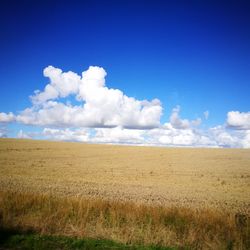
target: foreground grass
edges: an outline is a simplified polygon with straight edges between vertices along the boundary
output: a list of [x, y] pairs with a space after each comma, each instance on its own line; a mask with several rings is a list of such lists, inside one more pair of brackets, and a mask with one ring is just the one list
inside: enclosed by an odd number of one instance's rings
[[[109, 247], [128, 247], [139, 245], [153, 245], [161, 247], [167, 247], [199, 249], [250, 249], [250, 224], [249, 215], [245, 214], [232, 214], [208, 209], [196, 210], [185, 208], [138, 205], [131, 203], [125, 203], [105, 201], [98, 199], [68, 198], [61, 198], [48, 195], [38, 195], [26, 193], [10, 192], [0, 192], [0, 208], [1, 228], [18, 229], [22, 231], [30, 231], [49, 236], [38, 236], [34, 235], [30, 236], [20, 235], [10, 239], [12, 243], [15, 244], [15, 240], [34, 245], [33, 249], [41, 245], [41, 250], [44, 244], [55, 244], [59, 244], [56, 248], [59, 249], [74, 249], [73, 246], [79, 244], [87, 249], [91, 249], [90, 245], [93, 244], [98, 247], [99, 241], [91, 240], [81, 240], [54, 236], [59, 235], [81, 238], [107, 239], [112, 241], [101, 241], [100, 249], [105, 249], [105, 244], [109, 244], [106, 249], [113, 249]], [[158, 249], [156, 248], [138, 248], [134, 247], [129, 249]], [[61, 247], [61, 244], [65, 244], [66, 248]]]
[[176, 250], [173, 248], [168, 248], [153, 246], [130, 246], [109, 240], [99, 239], [100, 240], [94, 239], [79, 239], [70, 237], [62, 236], [51, 236], [32, 234], [24, 234], [16, 231], [3, 229], [0, 232], [0, 245], [1, 249], [17, 249], [21, 250], [23, 249], [27, 250], [31, 249], [42, 250], [54, 249], [77, 250], [75, 249], [82, 250], [115, 250], [119, 249], [138, 250]]

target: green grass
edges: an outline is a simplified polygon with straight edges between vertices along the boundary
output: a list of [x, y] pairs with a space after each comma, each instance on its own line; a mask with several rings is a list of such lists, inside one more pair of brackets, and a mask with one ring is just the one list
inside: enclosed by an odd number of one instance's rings
[[137, 246], [127, 245], [104, 239], [94, 239], [88, 238], [82, 239], [70, 237], [62, 236], [54, 236], [42, 235], [30, 233], [20, 233], [16, 231], [10, 230], [0, 230], [0, 249], [5, 249], [32, 250], [30, 249], [39, 250], [48, 250], [52, 249], [69, 250], [93, 250], [91, 249], [100, 250], [115, 250], [119, 249], [138, 250], [174, 250], [177, 248], [167, 248], [156, 246]]

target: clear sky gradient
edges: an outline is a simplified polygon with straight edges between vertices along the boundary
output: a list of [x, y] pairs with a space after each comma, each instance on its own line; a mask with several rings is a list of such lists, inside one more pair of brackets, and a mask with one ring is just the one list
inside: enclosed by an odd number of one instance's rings
[[[35, 89], [42, 91], [50, 79], [43, 77], [43, 69], [50, 65], [60, 69], [64, 72], [73, 71], [80, 75], [91, 66], [103, 67], [107, 73], [106, 82], [107, 87], [121, 90], [127, 96], [140, 100], [151, 100], [155, 98], [160, 99], [163, 110], [160, 120], [161, 124], [168, 123], [174, 108], [179, 105], [181, 109], [180, 114], [184, 119], [192, 120], [202, 118], [201, 128], [206, 129], [225, 124], [227, 120], [227, 112], [236, 111], [246, 115], [244, 128], [248, 128], [250, 104], [250, 1], [164, 1], [154, 0], [150, 1], [126, 0], [113, 1], [109, 0], [57, 1], [15, 1], [11, 0], [0, 2], [0, 112], [17, 114], [26, 108], [32, 106], [29, 96], [33, 95]], [[20, 129], [27, 130], [26, 126], [19, 122], [12, 123], [3, 126], [9, 136], [15, 136]], [[204, 120], [204, 111], [209, 111], [209, 118]], [[40, 126], [29, 126], [30, 131], [34, 130]], [[78, 102], [70, 97], [74, 105]]]

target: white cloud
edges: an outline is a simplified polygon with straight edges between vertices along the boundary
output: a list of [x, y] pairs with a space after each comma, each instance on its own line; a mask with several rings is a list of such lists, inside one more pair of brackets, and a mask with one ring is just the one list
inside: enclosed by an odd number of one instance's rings
[[244, 130], [244, 134], [243, 137], [241, 141], [241, 146], [244, 148], [250, 148], [250, 130], [246, 130], [245, 132]]
[[225, 147], [231, 147], [236, 146], [236, 145], [239, 140], [233, 136], [230, 132], [226, 130], [224, 126], [215, 126], [217, 127], [210, 128], [209, 131], [211, 136], [216, 142], [218, 146]]
[[222, 147], [241, 148], [249, 148], [250, 146], [250, 130], [239, 130], [229, 129], [224, 126], [217, 126], [209, 129], [209, 133], [212, 139], [216, 142], [218, 146]]
[[69, 130], [71, 129], [60, 129], [44, 128], [41, 134], [45, 138], [50, 140], [69, 141], [74, 141], [85, 142], [89, 141], [89, 132], [85, 129]]
[[235, 130], [229, 129], [222, 125], [211, 128], [206, 130], [198, 129], [193, 127], [182, 129], [177, 129], [173, 127], [170, 123], [167, 123], [162, 126], [145, 132], [144, 138], [147, 138], [147, 143], [155, 145], [174, 146], [202, 147], [219, 147], [242, 148], [250, 148], [250, 130]]
[[[107, 87], [105, 82], [106, 72], [102, 67], [90, 66], [88, 70], [84, 71], [81, 76], [71, 71], [65, 72], [52, 66], [49, 66], [44, 69], [44, 76], [49, 78], [49, 82], [45, 87], [43, 91], [36, 90], [31, 97], [32, 105], [15, 115], [12, 113], [0, 113], [0, 123], [5, 124], [15, 121], [24, 124], [46, 127], [40, 132], [25, 133], [21, 129], [16, 137], [23, 138], [43, 138], [51, 140], [76, 141], [98, 143], [112, 143], [140, 145], [175, 146], [208, 147], [237, 147], [250, 148], [250, 112], [229, 111], [227, 115], [226, 125], [221, 125], [206, 130], [200, 129], [201, 119], [190, 120], [181, 118], [179, 105], [173, 109], [168, 122], [164, 124], [160, 123], [163, 109], [161, 102], [157, 99], [149, 100], [138, 100], [132, 97], [129, 97], [120, 90]], [[0, 129], [0, 137], [7, 137], [6, 130]], [[74, 105], [68, 103], [68, 97], [75, 98]], [[209, 111], [204, 111], [204, 118], [208, 119], [209, 115]]]
[[[127, 128], [132, 128], [139, 129], [156, 127], [160, 125], [160, 120], [162, 113], [162, 107], [160, 102], [157, 98], [151, 101], [143, 100], [136, 100], [135, 98], [126, 96], [123, 92], [117, 89], [109, 88], [105, 86], [105, 79], [106, 73], [103, 68], [90, 66], [88, 70], [82, 73], [82, 77], [72, 72], [63, 73], [62, 70], [50, 66], [44, 69], [44, 75], [50, 78], [50, 83], [45, 87], [44, 92], [36, 91], [34, 96], [30, 96], [34, 105], [30, 108], [23, 110], [17, 117], [17, 121], [21, 123], [33, 125], [52, 126], [63, 127], [67, 126], [80, 127], [112, 127], [121, 126]], [[73, 93], [77, 101], [82, 104], [74, 106], [55, 100], [55, 99], [68, 96]]]
[[49, 78], [50, 79], [50, 83], [46, 85], [44, 90], [45, 91], [41, 92], [38, 90], [35, 91], [35, 95], [34, 95], [30, 97], [32, 101], [33, 104], [40, 104], [45, 102], [49, 100], [55, 99], [59, 97], [66, 97], [71, 94], [77, 94], [80, 82], [80, 76], [79, 76], [75, 73], [71, 71], [63, 73], [61, 69], [56, 68], [52, 66], [49, 66], [45, 68], [43, 72], [44, 76]]
[[162, 107], [160, 101], [156, 99], [149, 101], [140, 101], [128, 96], [124, 95], [123, 92], [117, 89], [110, 89], [105, 86], [105, 79], [106, 73], [103, 68], [95, 67], [91, 67], [86, 71], [82, 73], [82, 81], [79, 87], [78, 99], [85, 101], [83, 108], [89, 120], [95, 121], [100, 126], [106, 127], [121, 126], [129, 128], [146, 128], [159, 126], [162, 113]]
[[117, 127], [113, 128], [99, 128], [95, 129], [95, 134], [91, 141], [94, 142], [103, 143], [107, 143], [136, 144], [141, 144], [145, 143], [145, 140], [143, 136], [144, 135], [146, 130], [129, 129], [125, 129], [120, 127]]
[[25, 133], [21, 130], [18, 135], [19, 138], [39, 138], [53, 140], [87, 142], [96, 143], [108, 143], [121, 144], [157, 146], [192, 147], [222, 147], [245, 148], [250, 148], [250, 130], [232, 130], [228, 129], [224, 126], [218, 126], [204, 131], [195, 128], [183, 129], [175, 129], [169, 122], [159, 127], [150, 130], [146, 129], [128, 129], [120, 127], [108, 128], [96, 128], [90, 129], [86, 128], [74, 129], [65, 128], [67, 129], [44, 128], [42, 132], [38, 133]]
[[180, 107], [178, 106], [172, 110], [172, 113], [170, 117], [170, 122], [173, 127], [177, 129], [188, 129], [192, 126], [196, 126], [200, 125], [201, 121], [201, 119], [199, 118], [195, 120], [190, 121], [186, 119], [181, 119], [179, 115], [180, 111]]
[[17, 121], [24, 124], [31, 125], [46, 126], [50, 125], [59, 127], [72, 126], [78, 127], [85, 126], [92, 126], [97, 125], [93, 122], [90, 119], [86, 121], [86, 117], [82, 106], [73, 106], [58, 102], [54, 101], [49, 101], [45, 103], [38, 109], [36, 107], [28, 108], [21, 112], [16, 118]]
[[250, 130], [250, 112], [243, 112], [235, 111], [231, 111], [227, 113], [227, 125], [230, 127], [237, 129], [243, 129]]
[[182, 119], [179, 117], [180, 107], [178, 106], [172, 110], [172, 113], [170, 117], [170, 122], [173, 127], [179, 129], [185, 129], [189, 128], [190, 124], [190, 122], [186, 119]]
[[203, 147], [212, 147], [216, 146], [216, 144], [204, 131], [200, 131], [194, 128], [177, 129], [173, 127], [170, 123], [165, 124], [159, 128], [153, 129], [147, 132], [147, 137], [149, 138], [149, 142], [152, 144], [158, 145], [173, 146], [182, 146]]
[[15, 121], [15, 117], [13, 113], [11, 112], [7, 114], [8, 113], [5, 113], [1, 112], [0, 115], [0, 123], [8, 123], [14, 121]]

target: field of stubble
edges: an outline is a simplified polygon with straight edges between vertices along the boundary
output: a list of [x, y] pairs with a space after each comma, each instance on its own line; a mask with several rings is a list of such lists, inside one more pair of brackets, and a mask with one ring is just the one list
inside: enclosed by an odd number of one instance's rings
[[250, 149], [202, 149], [180, 148], [135, 147], [108, 145], [95, 145], [75, 143], [6, 139], [0, 139], [0, 190], [9, 190], [30, 191], [38, 193], [47, 193], [66, 196], [76, 196], [94, 197], [115, 200], [129, 201], [162, 205], [173, 205], [189, 207], [210, 207], [221, 208], [236, 211], [250, 212]]

